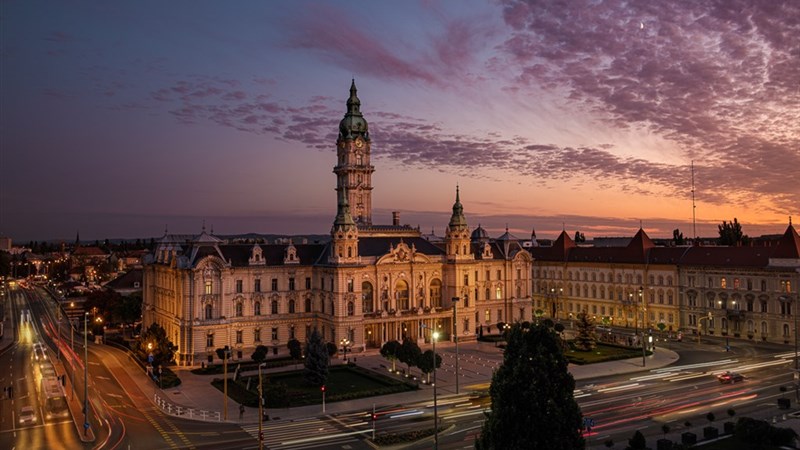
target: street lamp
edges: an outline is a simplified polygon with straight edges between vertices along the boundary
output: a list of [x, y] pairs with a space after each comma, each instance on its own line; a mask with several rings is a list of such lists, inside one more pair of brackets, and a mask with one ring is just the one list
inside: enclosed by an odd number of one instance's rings
[[348, 362], [347, 357], [347, 351], [348, 347], [351, 343], [349, 339], [343, 337], [340, 341], [340, 345], [342, 346], [343, 350], [343, 359], [346, 363]]
[[86, 435], [90, 426], [88, 419], [88, 316], [88, 312], [84, 312], [84, 359], [85, 357], [84, 366], [84, 405], [83, 409], [84, 415], [84, 435]]
[[436, 370], [436, 340], [438, 339], [439, 335], [438, 331], [434, 331], [432, 334], [433, 354], [433, 385], [434, 407], [434, 449], [438, 450], [438, 407], [437, 403]]
[[453, 306], [453, 338], [455, 345], [455, 380], [456, 394], [459, 394], [459, 354], [457, 324], [457, 305], [459, 301], [459, 297], [454, 297], [451, 299]]
[[224, 356], [223, 360], [224, 370], [224, 420], [228, 421], [227, 420], [227, 416], [228, 408], [227, 409], [228, 401], [228, 391], [227, 386], [228, 388], [227, 369], [227, 362], [229, 355], [230, 350], [226, 344], [223, 350]]
[[263, 450], [263, 443], [264, 439], [263, 430], [263, 408], [264, 404], [263, 391], [262, 372], [261, 369], [266, 367], [266, 363], [262, 363], [258, 366], [259, 388], [258, 386], [259, 398], [259, 435], [258, 433], [259, 441], [259, 450]]

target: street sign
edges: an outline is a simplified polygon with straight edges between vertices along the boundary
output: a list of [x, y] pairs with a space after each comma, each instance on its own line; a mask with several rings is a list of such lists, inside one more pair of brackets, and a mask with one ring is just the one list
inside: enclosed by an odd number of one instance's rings
[[595, 426], [595, 422], [594, 419], [588, 417], [584, 417], [584, 419], [583, 419], [585, 427], [593, 427]]

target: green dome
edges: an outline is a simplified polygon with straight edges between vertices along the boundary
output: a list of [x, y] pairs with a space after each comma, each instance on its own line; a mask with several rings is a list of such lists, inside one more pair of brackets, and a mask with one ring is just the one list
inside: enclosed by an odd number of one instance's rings
[[368, 125], [360, 111], [360, 101], [357, 96], [357, 90], [353, 79], [350, 89], [350, 96], [347, 101], [347, 112], [339, 125], [339, 138], [348, 139], [353, 139], [359, 136], [363, 137], [365, 140], [369, 140]]

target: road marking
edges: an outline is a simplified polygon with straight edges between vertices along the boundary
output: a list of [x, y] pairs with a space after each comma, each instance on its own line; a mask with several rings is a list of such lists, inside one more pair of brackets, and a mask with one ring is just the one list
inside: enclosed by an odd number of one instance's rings
[[108, 381], [112, 380], [108, 377], [102, 376], [95, 376], [95, 378], [104, 380]]
[[123, 396], [118, 394], [111, 393], [107, 393], [106, 395], [117, 398], [123, 398]]

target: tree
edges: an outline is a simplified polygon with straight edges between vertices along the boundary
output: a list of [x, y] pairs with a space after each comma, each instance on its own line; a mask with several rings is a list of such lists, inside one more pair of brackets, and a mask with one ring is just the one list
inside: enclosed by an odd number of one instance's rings
[[748, 236], [743, 234], [741, 225], [735, 217], [733, 222], [722, 221], [724, 222], [718, 226], [719, 237], [717, 241], [718, 245], [736, 246], [749, 245], [750, 239]]
[[326, 342], [325, 344], [325, 348], [329, 358], [331, 358], [336, 355], [338, 351], [338, 347], [335, 344], [331, 342]]
[[313, 386], [323, 386], [327, 379], [329, 371], [329, 362], [330, 358], [324, 341], [316, 328], [309, 337], [306, 344], [305, 353], [306, 357], [304, 361], [305, 366], [304, 373], [304, 377], [307, 383]]
[[646, 440], [641, 431], [637, 430], [634, 434], [629, 440], [629, 444], [626, 450], [646, 450], [647, 448], [646, 444]]
[[407, 366], [408, 373], [410, 373], [410, 367], [415, 366], [421, 354], [421, 349], [415, 342], [408, 338], [406, 338], [401, 345], [397, 354], [397, 358], [401, 363], [405, 363]]
[[685, 239], [683, 234], [680, 230], [676, 228], [673, 232], [673, 241], [674, 245], [679, 246], [680, 246], [685, 244]]
[[296, 361], [302, 358], [302, 346], [300, 342], [296, 339], [290, 339], [287, 344], [287, 348], [288, 348], [291, 358]]
[[380, 353], [385, 359], [389, 360], [392, 364], [392, 372], [396, 371], [396, 362], [398, 358], [398, 353], [401, 345], [397, 340], [393, 340], [385, 343], [381, 348]]
[[576, 231], [574, 241], [577, 243], [582, 243], [586, 241], [585, 234], [579, 231]]
[[577, 331], [575, 339], [575, 345], [577, 349], [584, 351], [590, 351], [596, 346], [595, 326], [593, 321], [585, 310], [578, 313], [576, 325]]
[[583, 425], [580, 409], [573, 396], [575, 381], [567, 369], [568, 362], [561, 349], [558, 337], [553, 329], [534, 323], [527, 332], [517, 323], [509, 331], [502, 365], [495, 371], [490, 388], [492, 410], [488, 413], [480, 436], [475, 443], [477, 449], [519, 449], [524, 448], [577, 450], [585, 448], [585, 442], [581, 432]]
[[[415, 365], [419, 368], [422, 373], [426, 375], [426, 382], [430, 383], [430, 373], [432, 373], [434, 369], [434, 353], [432, 350], [428, 350], [423, 353], [421, 353]], [[437, 369], [441, 367], [442, 358], [440, 354], [437, 353], [435, 356], [435, 366]]]
[[169, 363], [174, 359], [174, 354], [178, 349], [167, 337], [166, 331], [158, 323], [152, 323], [140, 337], [136, 346], [136, 353], [142, 361], [148, 361], [149, 354], [153, 353], [153, 361], [152, 365], [155, 367]]
[[265, 361], [268, 353], [268, 348], [263, 345], [257, 345], [251, 357], [253, 361], [259, 364]]

